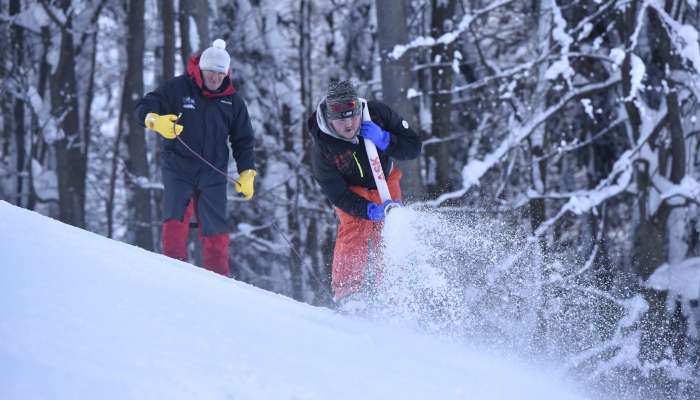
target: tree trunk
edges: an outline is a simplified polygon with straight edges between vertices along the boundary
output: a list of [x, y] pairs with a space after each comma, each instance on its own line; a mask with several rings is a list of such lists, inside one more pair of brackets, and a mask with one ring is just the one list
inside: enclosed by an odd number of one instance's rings
[[180, 0], [178, 8], [178, 16], [180, 39], [180, 45], [181, 57], [183, 64], [183, 71], [187, 71], [187, 63], [194, 50], [190, 38], [190, 24], [191, 2], [187, 0]]
[[[548, 251], [546, 238], [543, 236], [538, 239], [539, 251], [538, 266], [540, 270], [540, 277], [543, 287], [540, 307], [537, 311], [538, 321], [535, 335], [535, 340], [538, 346], [547, 346], [549, 342], [549, 322], [546, 315], [551, 302], [555, 295], [553, 287], [549, 284], [551, 273], [546, 257]], [[546, 193], [547, 171], [547, 160], [543, 157], [546, 146], [547, 127], [545, 122], [534, 130], [529, 141], [530, 154], [532, 161], [530, 172], [530, 189], [533, 193], [542, 194]], [[541, 0], [533, 3], [533, 15], [536, 19], [537, 33], [535, 37], [537, 47], [540, 53], [546, 53], [550, 46], [550, 39], [552, 26], [551, 11], [551, 0]], [[537, 115], [547, 109], [549, 101], [549, 84], [545, 77], [548, 67], [548, 63], [543, 63], [538, 66], [533, 98], [533, 114]], [[544, 198], [531, 198], [528, 203], [528, 209], [531, 229], [534, 233], [546, 219], [546, 206]]]
[[58, 64], [50, 81], [52, 114], [54, 118], [61, 120], [60, 127], [65, 135], [55, 143], [57, 166], [59, 201], [59, 220], [81, 228], [85, 228], [85, 185], [87, 166], [87, 155], [88, 145], [80, 131], [77, 87], [75, 69], [75, 55], [72, 24], [72, 5], [70, 0], [61, 2], [61, 8], [66, 16], [66, 23], [61, 27], [61, 41]]
[[120, 116], [122, 127], [125, 131], [125, 136], [128, 153], [125, 164], [125, 181], [128, 187], [129, 231], [132, 236], [131, 240], [134, 244], [149, 250], [153, 250], [153, 241], [150, 190], [142, 185], [139, 180], [148, 181], [150, 176], [148, 164], [144, 130], [131, 115], [137, 100], [143, 93], [144, 20], [144, 0], [130, 0], [128, 14], [127, 67], [125, 77]]
[[[418, 131], [412, 105], [405, 95], [411, 84], [411, 66], [409, 56], [405, 54], [398, 61], [388, 56], [396, 44], [408, 44], [407, 13], [408, 5], [406, 0], [399, 0], [391, 2], [376, 0], [377, 18], [380, 22], [377, 29], [381, 61], [382, 93], [383, 100], [399, 113], [406, 121]], [[406, 161], [397, 162], [404, 173], [402, 181], [402, 191], [405, 199], [422, 199], [425, 191], [421, 181], [420, 159]]]
[[[299, 185], [299, 179], [285, 181], [287, 229], [291, 236], [291, 245], [289, 257], [290, 273], [292, 292], [292, 297], [297, 300], [304, 301], [303, 290], [303, 273], [301, 264], [304, 260], [297, 260], [293, 249], [301, 249], [300, 232], [300, 225], [297, 200], [297, 192]], [[282, 127], [282, 138], [285, 152], [292, 155], [295, 151], [295, 135], [292, 134], [291, 127], [291, 108], [286, 104], [282, 104], [282, 111], [281, 119]]]
[[[675, 243], [669, 243], [669, 232], [678, 227], [668, 226], [672, 212], [682, 212], [674, 209], [668, 202], [663, 202], [653, 215], [648, 208], [648, 204], [651, 191], [656, 189], [652, 187], [652, 173], [667, 174], [663, 167], [658, 171], [650, 171], [648, 163], [639, 163], [637, 171], [640, 222], [635, 233], [635, 265], [640, 278], [645, 282], [664, 262], [670, 262], [668, 249]], [[666, 349], [671, 348], [675, 357], [681, 357], [685, 344], [684, 316], [669, 312], [666, 305], [668, 292], [645, 288], [641, 290], [649, 306], [649, 310], [642, 316], [641, 327], [640, 357], [645, 361], [657, 362], [668, 357]], [[671, 42], [663, 25], [653, 14], [650, 18], [650, 33], [657, 41], [655, 48], [657, 52], [656, 63], [660, 66], [661, 78], [667, 82], [666, 104], [667, 108], [666, 129], [670, 138], [670, 149], [659, 148], [660, 165], [667, 164], [664, 153], [668, 152], [671, 159], [669, 179], [673, 184], [679, 184], [685, 175], [687, 162], [684, 136], [681, 120], [681, 110], [675, 85], [672, 80], [666, 80], [668, 71], [679, 66], [674, 64]], [[686, 255], [674, 254], [674, 258], [685, 258]], [[623, 71], [623, 85], [628, 81]], [[668, 145], [661, 140], [661, 146]], [[633, 31], [633, 26], [627, 29]]]
[[[431, 68], [431, 80], [432, 92], [431, 101], [432, 129], [431, 136], [438, 139], [449, 136], [452, 130], [451, 120], [452, 108], [452, 93], [451, 95], [453, 72], [451, 64], [454, 56], [454, 43], [432, 46], [430, 63], [435, 65]], [[450, 162], [449, 143], [439, 142], [430, 146], [427, 152], [435, 169], [434, 173], [435, 179], [434, 184], [428, 190], [431, 196], [435, 197], [452, 190], [453, 185], [450, 179]], [[454, 30], [454, 23], [452, 19], [454, 15], [455, 5], [455, 0], [432, 0], [431, 36], [436, 39], [446, 33]]]
[[316, 107], [313, 101], [312, 74], [311, 65], [312, 61], [311, 54], [311, 13], [312, 3], [308, 0], [301, 0], [299, 12], [299, 61], [300, 83], [300, 100], [302, 105], [304, 105], [301, 123], [303, 150], [303, 155], [302, 162], [310, 168], [311, 166], [311, 158], [310, 158], [312, 143], [307, 122]]
[[83, 123], [83, 130], [86, 143], [89, 143], [91, 139], [91, 125], [92, 105], [94, 98], [95, 75], [97, 59], [97, 42], [99, 25], [95, 25], [95, 31], [91, 36], [92, 48], [90, 58], [90, 65], [86, 95]]
[[107, 226], [107, 238], [113, 238], [114, 230], [114, 212], [116, 189], [118, 170], [120, 153], [119, 155], [119, 149], [122, 138], [123, 126], [122, 121], [120, 121], [117, 128], [117, 133], [113, 143], [113, 149], [112, 154], [110, 174], [107, 197], [105, 201], [105, 207]]
[[[685, 323], [683, 316], [675, 316], [668, 312], [666, 304], [668, 292], [646, 288], [641, 291], [649, 305], [649, 309], [642, 319], [642, 333], [640, 347], [640, 353], [643, 360], [656, 362], [664, 358], [666, 347], [674, 348], [676, 357], [681, 356], [682, 350], [685, 346], [685, 331], [677, 331]], [[669, 230], [675, 228], [669, 225], [669, 219], [674, 209], [665, 201], [651, 217], [643, 219], [637, 230], [637, 266], [640, 277], [645, 281], [664, 263], [669, 261], [666, 249], [673, 243], [668, 243], [669, 235]], [[672, 183], [679, 184], [684, 177], [686, 161], [684, 137], [680, 120], [680, 109], [675, 88], [671, 86], [666, 96], [668, 115], [668, 122], [667, 127], [671, 140], [671, 146], [670, 150], [672, 159], [670, 178]], [[648, 169], [643, 171], [642, 178], [644, 180], [645, 198], [648, 198], [649, 191], [654, 190], [651, 186], [651, 181]]]
[[[30, 192], [25, 185], [27, 178], [27, 143], [25, 121], [25, 107], [23, 99], [16, 98], [14, 102], [13, 114], [14, 130], [17, 149], [16, 164], [16, 185], [15, 189], [16, 197], [15, 204], [22, 206], [26, 206], [27, 202], [27, 196]], [[14, 70], [19, 76], [23, 75], [24, 61], [24, 28], [17, 24], [13, 24], [11, 32], [11, 45], [13, 50]], [[12, 17], [20, 12], [20, 0], [11, 0], [9, 12]]]
[[[631, 68], [631, 51], [627, 51], [624, 58], [621, 69], [623, 93], [624, 105], [628, 115], [632, 138], [635, 142], [640, 136], [641, 116], [639, 111], [631, 95]], [[638, 4], [638, 0], [631, 0], [629, 3], [619, 15], [617, 19], [618, 29], [624, 39], [625, 48], [631, 48], [631, 39], [636, 27]]]
[[[10, 146], [12, 135], [12, 128], [7, 116], [11, 115], [10, 96], [2, 96], [0, 99], [0, 120], [2, 123], [2, 130], [0, 138], [0, 163], [7, 164], [6, 159], [10, 153]], [[4, 60], [11, 59], [12, 55], [11, 50], [11, 28], [9, 24], [5, 23], [0, 23], [0, 57]], [[10, 74], [7, 68], [9, 63], [0, 63], [0, 80], [5, 81]], [[6, 4], [0, 4], [0, 12], [6, 12]], [[0, 196], [6, 195], [0, 186]]]
[[162, 82], [166, 81], [174, 77], [175, 57], [175, 18], [174, 3], [170, 0], [160, 0], [161, 19], [163, 32], [162, 57]]
[[[162, 40], [161, 63], [160, 84], [175, 77], [175, 17], [174, 2], [170, 0], [159, 0], [163, 35]], [[161, 138], [157, 135], [152, 135], [152, 140], [149, 140], [149, 144], [152, 149], [153, 156], [151, 161], [153, 177], [161, 177], [161, 150], [159, 144]], [[153, 208], [153, 221], [162, 221], [162, 201], [163, 193], [160, 189], [152, 192]], [[161, 230], [155, 229], [154, 235], [156, 239], [154, 245], [158, 250], [161, 242], [162, 244]]]
[[211, 45], [209, 34], [209, 4], [208, 0], [200, 0], [195, 2], [194, 3], [194, 18], [196, 25], [197, 32], [199, 40], [198, 47], [199, 51], [202, 51]]
[[[312, 142], [307, 122], [315, 107], [313, 100], [312, 72], [311, 67], [312, 60], [311, 51], [311, 27], [312, 1], [302, 0], [299, 6], [299, 47], [300, 101], [303, 106], [303, 113], [301, 119], [302, 143], [303, 155], [301, 163], [310, 168], [312, 163], [310, 158]], [[320, 245], [319, 222], [317, 218], [311, 217], [308, 221], [308, 226], [306, 230], [305, 247], [305, 253], [311, 261], [309, 274], [313, 276], [308, 285], [314, 294], [314, 305], [330, 305], [330, 285], [329, 280], [324, 278], [331, 273], [323, 261]], [[332, 13], [330, 13], [327, 20], [332, 27]], [[332, 49], [332, 37], [331, 42], [330, 46]]]
[[[187, 61], [193, 53], [202, 51], [210, 46], [208, 22], [208, 0], [196, 0], [194, 1], [180, 0], [179, 5], [179, 12], [178, 16], [180, 28], [181, 44], [181, 54], [186, 72]], [[193, 22], [196, 26], [191, 26]]]
[[[37, 91], [42, 100], [42, 102], [45, 97], [50, 74], [50, 66], [48, 62], [48, 55], [51, 48], [51, 33], [48, 26], [43, 26], [41, 29], [42, 50], [39, 62]], [[41, 138], [42, 128], [39, 124], [39, 121], [35, 113], [32, 113], [32, 136], [31, 143], [30, 160], [35, 160], [40, 165], [45, 167], [45, 160], [47, 145]], [[29, 174], [29, 184], [31, 191], [28, 207], [30, 209], [34, 209], [38, 200], [39, 200], [35, 191], [33, 169], [30, 163]]]

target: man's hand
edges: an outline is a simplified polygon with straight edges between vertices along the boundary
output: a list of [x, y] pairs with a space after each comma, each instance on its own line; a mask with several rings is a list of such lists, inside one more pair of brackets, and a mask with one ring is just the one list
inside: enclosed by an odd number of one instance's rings
[[378, 148], [383, 151], [387, 148], [390, 142], [390, 133], [381, 129], [378, 125], [370, 121], [362, 122], [360, 134], [363, 137], [372, 141], [376, 146]]
[[244, 196], [245, 200], [249, 200], [253, 197], [254, 191], [254, 178], [256, 175], [256, 170], [249, 169], [241, 172], [238, 180], [234, 181], [234, 187], [236, 191], [240, 193]]
[[389, 210], [393, 208], [401, 205], [400, 201], [387, 200], [382, 204], [377, 204], [370, 202], [367, 208], [367, 214], [369, 219], [376, 222], [381, 221], [384, 219]]
[[173, 139], [181, 133], [184, 128], [181, 124], [175, 124], [179, 117], [173, 114], [163, 115], [162, 116], [155, 113], [147, 113], [144, 123], [147, 128], [156, 132], [167, 139]]

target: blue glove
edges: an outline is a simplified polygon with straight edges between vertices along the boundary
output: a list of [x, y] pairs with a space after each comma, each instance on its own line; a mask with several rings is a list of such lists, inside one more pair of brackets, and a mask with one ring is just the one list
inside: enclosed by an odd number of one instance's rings
[[401, 202], [399, 201], [386, 200], [383, 204], [377, 204], [370, 202], [367, 208], [367, 214], [369, 219], [376, 222], [383, 220], [386, 214], [386, 210], [391, 208], [395, 206], [401, 206]]
[[381, 129], [378, 125], [370, 121], [362, 122], [360, 134], [363, 137], [370, 140], [374, 143], [376, 147], [383, 151], [387, 148], [390, 142], [390, 133]]

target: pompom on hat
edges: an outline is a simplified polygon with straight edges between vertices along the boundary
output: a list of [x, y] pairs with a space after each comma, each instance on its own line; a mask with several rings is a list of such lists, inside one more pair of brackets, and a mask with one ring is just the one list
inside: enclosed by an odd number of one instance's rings
[[230, 57], [226, 50], [226, 42], [221, 39], [216, 39], [213, 43], [212, 47], [205, 49], [200, 56], [199, 65], [201, 71], [212, 71], [224, 73], [229, 73]]

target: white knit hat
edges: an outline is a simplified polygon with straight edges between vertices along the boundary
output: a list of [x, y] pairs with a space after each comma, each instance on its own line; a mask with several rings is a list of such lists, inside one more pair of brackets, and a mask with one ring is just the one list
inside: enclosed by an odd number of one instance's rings
[[228, 73], [230, 62], [230, 57], [226, 50], [226, 44], [224, 40], [220, 39], [216, 39], [213, 43], [212, 47], [210, 47], [203, 51], [200, 58], [199, 63], [200, 70], [216, 71], [217, 72]]

